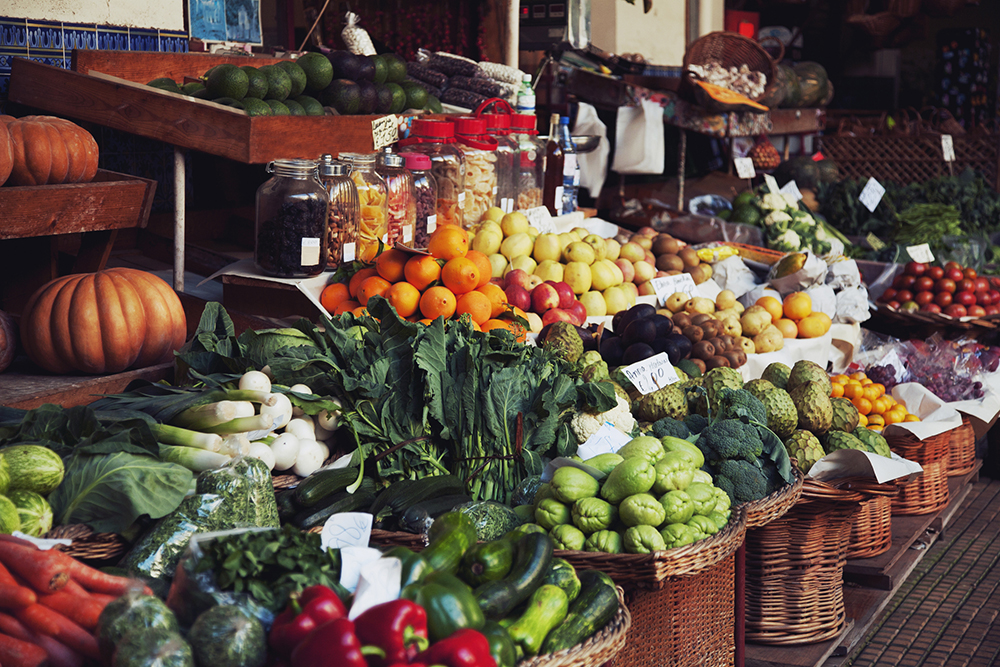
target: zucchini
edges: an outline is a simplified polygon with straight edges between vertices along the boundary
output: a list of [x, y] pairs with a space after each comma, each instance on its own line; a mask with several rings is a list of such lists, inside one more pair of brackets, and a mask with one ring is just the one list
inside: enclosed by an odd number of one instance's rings
[[399, 515], [412, 505], [437, 498], [443, 496], [465, 494], [465, 485], [459, 477], [452, 475], [439, 475], [413, 480], [404, 480], [394, 483], [379, 496], [379, 506], [376, 510], [377, 514], [384, 517], [387, 509], [393, 514]]
[[358, 478], [358, 468], [349, 468], [319, 470], [309, 476], [299, 484], [295, 491], [295, 500], [303, 507], [311, 507], [317, 505], [322, 499], [335, 493], [343, 491]]
[[278, 509], [278, 514], [279, 518], [283, 523], [292, 519], [301, 509], [295, 501], [295, 494], [294, 490], [284, 490], [275, 494], [276, 502]]
[[441, 496], [414, 504], [405, 511], [400, 520], [401, 528], [409, 532], [420, 534], [427, 532], [434, 519], [452, 510], [459, 505], [471, 502], [471, 498], [465, 494]]
[[368, 510], [375, 498], [374, 483], [371, 479], [366, 477], [363, 481], [361, 487], [353, 494], [343, 491], [329, 496], [318, 506], [305, 509], [294, 516], [291, 523], [302, 529], [308, 529], [322, 524], [331, 516], [336, 513]]
[[404, 479], [394, 482], [380, 493], [379, 493], [371, 509], [372, 513], [377, 521], [385, 518], [392, 514], [392, 509], [389, 505], [390, 501], [396, 496], [402, 493], [407, 489], [417, 483], [418, 480]]
[[518, 605], [527, 600], [541, 584], [548, 572], [552, 559], [554, 544], [551, 536], [541, 533], [530, 533], [517, 541], [515, 559], [508, 575], [503, 579], [486, 583], [475, 590], [477, 600], [486, 616], [495, 620], [503, 618]]
[[553, 653], [579, 644], [606, 626], [613, 618], [619, 607], [619, 601], [614, 584], [605, 574], [596, 570], [585, 570], [579, 574], [581, 589], [579, 594], [570, 605], [568, 614], [563, 623], [550, 632], [542, 646], [542, 653]]
[[566, 560], [561, 558], [553, 558], [549, 569], [543, 581], [543, 584], [552, 584], [557, 586], [563, 590], [567, 595], [569, 601], [573, 602], [580, 592], [581, 584], [574, 568], [573, 565]]

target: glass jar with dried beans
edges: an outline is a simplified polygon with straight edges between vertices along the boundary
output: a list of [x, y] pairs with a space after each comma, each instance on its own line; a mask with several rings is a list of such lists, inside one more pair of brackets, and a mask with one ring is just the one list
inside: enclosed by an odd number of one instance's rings
[[256, 197], [255, 264], [262, 272], [278, 277], [305, 277], [317, 275], [326, 268], [327, 241], [328, 194], [316, 177], [317, 162], [313, 160], [281, 159], [267, 164], [267, 171], [274, 175], [258, 189]]
[[412, 175], [413, 183], [413, 198], [415, 205], [415, 212], [414, 247], [421, 248], [426, 248], [429, 242], [430, 234], [434, 232], [437, 226], [436, 206], [437, 190], [437, 185], [431, 173], [431, 162], [429, 156], [419, 153], [403, 153], [406, 163], [406, 167]]

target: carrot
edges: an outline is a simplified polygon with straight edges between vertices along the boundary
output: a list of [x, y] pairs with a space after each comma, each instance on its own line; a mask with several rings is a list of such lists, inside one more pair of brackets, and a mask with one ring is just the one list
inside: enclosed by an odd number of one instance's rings
[[0, 633], [13, 637], [20, 640], [35, 643], [38, 636], [30, 630], [22, 623], [14, 617], [4, 613], [0, 613]]
[[128, 578], [109, 575], [86, 565], [66, 555], [59, 553], [57, 556], [60, 564], [66, 571], [72, 579], [91, 592], [120, 596], [136, 588], [141, 584]]
[[102, 605], [102, 608], [111, 602], [115, 600], [120, 596], [109, 595], [97, 593], [90, 593], [91, 597]]
[[39, 603], [59, 613], [88, 630], [92, 631], [96, 628], [98, 617], [105, 606], [90, 598], [82, 598], [62, 591], [40, 596]]
[[71, 578], [66, 585], [61, 591], [67, 593], [83, 598], [89, 598], [91, 597], [90, 593]]
[[23, 583], [17, 580], [13, 574], [0, 562], [0, 585], [15, 585], [19, 586]]
[[0, 662], [7, 667], [45, 667], [50, 664], [46, 652], [37, 645], [2, 634], [0, 634]]
[[31, 589], [18, 585], [0, 584], [0, 608], [11, 609], [18, 609], [26, 607], [37, 602], [37, 598], [35, 594]]
[[[86, 657], [99, 660], [100, 655], [96, 638], [78, 625], [57, 612], [39, 604], [35, 604], [17, 613], [18, 618], [24, 622], [32, 630], [53, 637], [63, 644]], [[42, 629], [43, 626], [55, 627], [55, 631], [51, 632]]]
[[31, 542], [15, 536], [7, 534], [0, 534], [0, 542], [8, 542], [19, 545], [28, 547], [32, 549], [38, 550], [37, 546]]
[[37, 644], [47, 653], [51, 667], [82, 667], [84, 662], [83, 656], [51, 637], [43, 635], [37, 635]]
[[0, 561], [14, 573], [23, 577], [38, 592], [52, 592], [63, 588], [69, 579], [69, 575], [62, 559], [71, 559], [56, 552], [45, 552], [11, 543], [0, 543]]

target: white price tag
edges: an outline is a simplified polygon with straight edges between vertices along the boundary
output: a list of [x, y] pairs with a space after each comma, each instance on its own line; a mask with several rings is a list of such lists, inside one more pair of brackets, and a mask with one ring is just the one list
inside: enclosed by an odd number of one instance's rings
[[344, 243], [343, 250], [343, 262], [353, 262], [356, 258], [356, 243], [352, 242]]
[[667, 385], [678, 381], [679, 379], [666, 353], [660, 353], [622, 369], [626, 376], [643, 395], [649, 394]]
[[398, 141], [398, 118], [394, 115], [387, 115], [372, 121], [372, 127], [373, 149], [377, 151]]
[[436, 214], [434, 215], [429, 215], [427, 218], [427, 232], [428, 234], [432, 233], [436, 230], [437, 226], [436, 219]]
[[952, 135], [948, 134], [943, 134], [941, 137], [941, 141], [944, 161], [949, 162], [954, 162], [956, 158], [955, 157], [954, 147]]
[[372, 527], [373, 515], [360, 512], [344, 512], [332, 515], [325, 523], [321, 532], [321, 544], [324, 549], [339, 548], [347, 546], [357, 546], [364, 547], [368, 546]]
[[734, 159], [734, 164], [738, 177], [742, 179], [753, 179], [756, 175], [756, 173], [752, 159], [748, 157], [738, 158]]
[[552, 216], [547, 207], [543, 206], [539, 206], [525, 210], [524, 213], [528, 220], [530, 225], [538, 229], [543, 233], [550, 231], [554, 231], [554, 226], [552, 222]]
[[301, 238], [300, 260], [301, 266], [314, 266], [320, 262], [320, 257], [321, 243], [319, 238], [307, 237]]
[[661, 306], [665, 304], [666, 300], [675, 293], [680, 292], [685, 294], [691, 298], [699, 295], [698, 290], [690, 274], [682, 273], [681, 274], [651, 279], [650, 284], [654, 288], [657, 299], [657, 303]]
[[792, 198], [796, 203], [803, 198], [799, 190], [795, 181], [791, 180], [784, 185], [779, 191], [782, 194]]
[[913, 261], [924, 263], [930, 263], [934, 262], [934, 256], [927, 243], [907, 247], [907, 252]]
[[410, 225], [405, 225], [402, 230], [402, 237], [404, 243], [408, 243], [412, 241], [413, 237], [413, 227]]
[[457, 197], [457, 201], [459, 206], [464, 208], [464, 203], [466, 198], [466, 194], [464, 190], [463, 191], [458, 193]]
[[600, 454], [617, 452], [624, 444], [630, 441], [631, 437], [625, 434], [609, 422], [605, 422], [587, 441], [578, 447], [577, 455], [586, 460]]
[[859, 196], [861, 202], [871, 213], [875, 210], [885, 193], [885, 188], [876, 180], [872, 177], [867, 182]]
[[780, 189], [775, 178], [769, 174], [764, 174], [765, 185], [767, 185], [769, 193], [778, 194], [780, 191]]

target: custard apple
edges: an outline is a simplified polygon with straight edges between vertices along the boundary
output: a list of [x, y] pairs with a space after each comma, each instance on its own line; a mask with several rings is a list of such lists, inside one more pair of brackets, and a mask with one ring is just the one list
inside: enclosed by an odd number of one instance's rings
[[706, 388], [708, 401], [713, 415], [720, 409], [720, 399], [723, 388], [740, 389], [743, 385], [743, 380], [738, 370], [725, 367], [720, 367], [709, 370], [702, 378], [702, 386]]
[[795, 430], [783, 443], [790, 457], [803, 473], [808, 473], [812, 466], [826, 454], [818, 438], [810, 432], [805, 430]]
[[787, 383], [786, 390], [791, 391], [797, 386], [806, 382], [817, 382], [823, 385], [828, 396], [830, 395], [832, 387], [832, 383], [829, 376], [824, 369], [814, 362], [806, 360], [800, 360], [794, 364], [789, 374]]
[[798, 425], [800, 429], [808, 430], [820, 436], [831, 428], [833, 410], [829, 392], [821, 383], [809, 381], [795, 387], [789, 394], [796, 408], [798, 415]]
[[841, 449], [852, 449], [874, 453], [872, 449], [859, 439], [851, 434], [842, 431], [830, 430], [825, 436], [823, 440], [825, 450], [828, 454]]
[[780, 362], [773, 362], [765, 368], [762, 374], [761, 379], [769, 381], [778, 388], [788, 390], [787, 385], [791, 369], [786, 365]]
[[767, 415], [767, 427], [780, 438], [787, 438], [795, 429], [798, 423], [798, 413], [790, 394], [783, 389], [773, 388], [761, 398]]
[[683, 391], [679, 386], [679, 382], [661, 388], [638, 399], [633, 405], [632, 410], [637, 419], [650, 422], [654, 422], [666, 417], [671, 417], [679, 420], [684, 418], [688, 413], [687, 401]]
[[851, 433], [857, 428], [859, 421], [859, 413], [857, 409], [848, 399], [841, 397], [831, 399], [833, 410], [833, 419], [830, 429]]
[[551, 326], [544, 339], [540, 341], [540, 347], [548, 350], [557, 356], [571, 363], [575, 362], [582, 356], [584, 352], [582, 339], [575, 326], [567, 322], [555, 322]]
[[885, 438], [880, 434], [865, 427], [859, 426], [854, 429], [852, 434], [863, 443], [869, 447], [874, 453], [887, 457], [891, 457], [892, 452]]
[[763, 396], [768, 392], [776, 388], [775, 385], [767, 380], [761, 379], [755, 379], [746, 383], [743, 388], [745, 389], [755, 396], [759, 400], [763, 401]]

